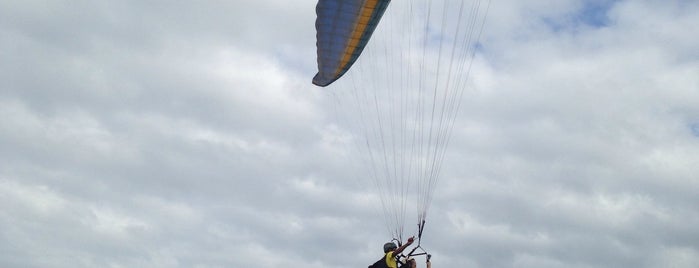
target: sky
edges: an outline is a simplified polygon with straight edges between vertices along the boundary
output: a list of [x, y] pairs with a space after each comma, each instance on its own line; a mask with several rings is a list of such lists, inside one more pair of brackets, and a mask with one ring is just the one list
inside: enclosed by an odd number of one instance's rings
[[[0, 1], [0, 267], [366, 267], [381, 256], [386, 235], [373, 190], [354, 181], [328, 90], [310, 85], [316, 71], [315, 2], [310, 0], [146, 1]], [[469, 88], [465, 91], [422, 242], [433, 255], [433, 267], [697, 267], [699, 260], [699, 92], [699, 2], [674, 0], [493, 0], [474, 61]]]

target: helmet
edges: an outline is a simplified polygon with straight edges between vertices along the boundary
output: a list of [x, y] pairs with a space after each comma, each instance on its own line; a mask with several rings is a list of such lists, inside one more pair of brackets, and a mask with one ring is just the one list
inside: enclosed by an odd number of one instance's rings
[[384, 249], [384, 253], [386, 253], [393, 250], [397, 249], [397, 248], [396, 244], [392, 242], [387, 242], [389, 243], [385, 243], [383, 247]]

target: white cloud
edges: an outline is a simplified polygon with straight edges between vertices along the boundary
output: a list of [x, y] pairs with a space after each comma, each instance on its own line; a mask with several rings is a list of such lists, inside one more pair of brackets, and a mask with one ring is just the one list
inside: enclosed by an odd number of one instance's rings
[[[334, 116], [334, 92], [309, 85], [315, 69], [315, 1], [279, 1], [268, 0], [162, 4], [137, 1], [49, 3], [30, 1], [0, 3], [0, 218], [0, 267], [355, 267], [375, 262], [385, 241], [379, 197], [354, 170], [360, 163], [347, 146], [354, 141], [343, 120]], [[699, 130], [699, 31], [699, 5], [694, 1], [565, 1], [493, 1], [479, 49], [429, 216], [423, 245], [433, 253], [436, 267], [693, 267], [699, 260], [699, 213], [694, 205], [699, 201]]]

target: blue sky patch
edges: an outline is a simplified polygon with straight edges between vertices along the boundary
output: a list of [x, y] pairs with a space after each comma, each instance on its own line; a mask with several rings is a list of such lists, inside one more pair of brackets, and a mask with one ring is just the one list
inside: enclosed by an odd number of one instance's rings
[[690, 125], [690, 130], [691, 130], [693, 135], [697, 137], [699, 137], [699, 123], [695, 123]]
[[608, 12], [618, 0], [589, 0], [584, 2], [580, 8], [562, 17], [549, 17], [543, 19], [544, 23], [548, 25], [554, 32], [559, 32], [576, 31], [582, 26], [597, 28], [607, 27], [611, 22], [608, 16]]
[[607, 14], [609, 10], [617, 1], [591, 0], [593, 1], [586, 1], [583, 6], [579, 11], [576, 17], [577, 21], [582, 24], [598, 28], [608, 26], [610, 22]]

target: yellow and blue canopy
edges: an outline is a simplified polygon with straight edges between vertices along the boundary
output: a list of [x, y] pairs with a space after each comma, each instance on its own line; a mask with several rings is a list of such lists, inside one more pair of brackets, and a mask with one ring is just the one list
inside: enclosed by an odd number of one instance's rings
[[318, 72], [313, 79], [313, 84], [324, 87], [332, 83], [346, 73], [360, 55], [367, 44], [391, 0], [319, 0], [316, 8], [317, 18], [316, 22], [317, 36], [317, 50]]

